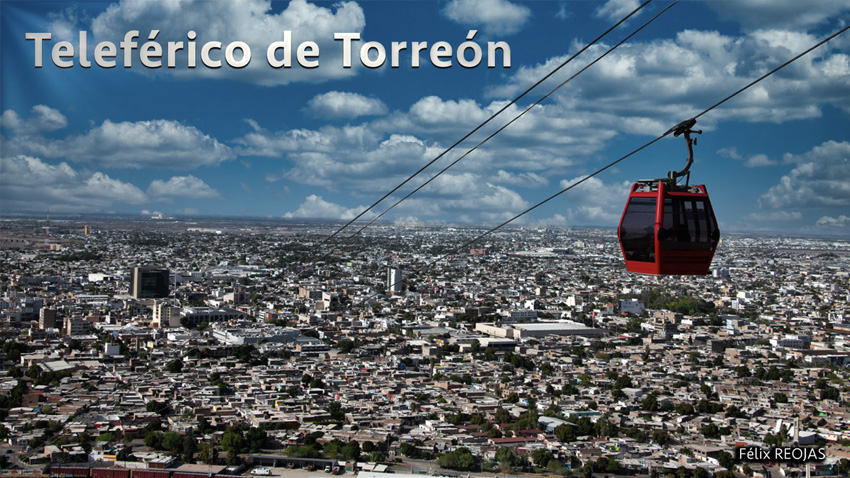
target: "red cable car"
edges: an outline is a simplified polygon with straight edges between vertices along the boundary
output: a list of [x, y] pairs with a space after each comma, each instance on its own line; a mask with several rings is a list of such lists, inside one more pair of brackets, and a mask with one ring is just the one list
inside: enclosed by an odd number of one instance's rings
[[[695, 118], [679, 124], [670, 131], [676, 136], [685, 135], [689, 153], [688, 163], [682, 171], [669, 173], [667, 178], [637, 181], [633, 186], [619, 225], [618, 236], [628, 272], [662, 275], [706, 275], [720, 238], [719, 231], [706, 188], [702, 185], [688, 186], [689, 169], [693, 161], [693, 145], [697, 140], [689, 138], [691, 133], [702, 133], [691, 128], [696, 122]], [[685, 185], [678, 185], [677, 179], [686, 176]]]

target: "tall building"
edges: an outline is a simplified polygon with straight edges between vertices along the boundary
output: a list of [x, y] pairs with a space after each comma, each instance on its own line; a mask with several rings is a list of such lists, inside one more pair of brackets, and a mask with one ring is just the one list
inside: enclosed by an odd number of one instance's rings
[[173, 306], [166, 301], [155, 301], [153, 307], [153, 326], [161, 328], [180, 327], [181, 309]]
[[389, 268], [388, 270], [386, 291], [389, 295], [393, 295], [400, 294], [403, 289], [403, 279], [404, 277], [403, 270], [399, 268]]
[[69, 317], [65, 319], [63, 334], [68, 337], [91, 334], [91, 324], [83, 318], [73, 318]]
[[39, 328], [43, 330], [56, 327], [57, 310], [53, 309], [41, 308], [39, 315]]
[[169, 273], [168, 269], [148, 267], [134, 267], [131, 275], [130, 292], [133, 297], [138, 299], [143, 298], [163, 298], [168, 296], [169, 292]]

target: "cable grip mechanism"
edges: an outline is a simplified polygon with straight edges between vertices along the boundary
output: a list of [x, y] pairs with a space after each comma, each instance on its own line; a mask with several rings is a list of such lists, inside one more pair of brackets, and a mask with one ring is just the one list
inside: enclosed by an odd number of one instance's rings
[[695, 130], [691, 128], [696, 124], [696, 118], [691, 118], [678, 124], [666, 132], [665, 136], [671, 133], [676, 137], [683, 135], [685, 136], [688, 152], [687, 162], [684, 168], [678, 172], [672, 171], [668, 171], [668, 178], [675, 183], [679, 177], [686, 177], [685, 186], [689, 181], [689, 170], [693, 162], [693, 146], [697, 144], [697, 138], [691, 138], [691, 134], [701, 134], [703, 130]]

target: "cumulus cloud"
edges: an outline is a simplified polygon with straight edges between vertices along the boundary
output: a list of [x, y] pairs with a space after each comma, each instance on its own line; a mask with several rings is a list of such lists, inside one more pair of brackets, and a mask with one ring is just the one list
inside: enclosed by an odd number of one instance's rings
[[520, 173], [514, 173], [503, 170], [499, 170], [495, 176], [491, 177], [491, 181], [495, 183], [509, 184], [516, 186], [536, 188], [547, 186], [549, 182], [546, 178], [532, 172]]
[[332, 91], [315, 96], [308, 102], [307, 109], [314, 116], [326, 118], [354, 118], [362, 116], [368, 116], [383, 115], [387, 113], [387, 107], [383, 102], [375, 98], [370, 98], [359, 94], [346, 92]]
[[86, 173], [77, 171], [64, 162], [55, 165], [49, 164], [36, 157], [20, 155], [12, 157], [0, 157], [0, 169], [3, 173], [0, 177], [0, 201], [5, 212], [23, 212], [42, 211], [48, 209], [59, 212], [85, 212], [106, 211], [123, 204], [139, 204], [148, 201], [147, 195], [134, 185], [113, 178], [101, 172]]
[[[764, 29], [737, 36], [725, 35], [715, 31], [683, 30], [673, 38], [627, 43], [554, 95], [554, 102], [582, 115], [597, 113], [596, 119], [604, 122], [598, 127], [641, 134], [660, 134], [682, 118], [695, 114], [817, 42], [820, 37], [803, 32]], [[842, 51], [842, 43], [831, 42], [830, 47], [823, 47], [791, 64], [778, 74], [748, 90], [701, 121], [702, 128], [719, 121], [779, 122], [820, 117], [822, 104], [832, 104], [850, 113], [850, 57]], [[565, 55], [534, 66], [520, 67], [505, 84], [489, 89], [489, 95], [498, 98], [513, 97], [547, 74], [566, 59]], [[591, 58], [610, 48], [602, 44], [590, 48], [587, 53]], [[558, 77], [565, 78], [583, 65], [567, 65]], [[575, 50], [582, 46], [577, 43], [570, 48]], [[554, 87], [553, 78], [547, 88]]]
[[618, 224], [627, 200], [632, 183], [625, 181], [619, 183], [607, 184], [596, 176], [578, 184], [584, 177], [575, 178], [561, 181], [560, 185], [562, 189], [572, 186], [574, 187], [563, 195], [566, 208], [561, 215], [574, 225], [605, 224], [614, 227]]
[[754, 29], [771, 28], [805, 29], [816, 26], [845, 12], [850, 10], [850, 4], [840, 1], [810, 2], [802, 2], [795, 0], [749, 0], [745, 2], [705, 2], [708, 6], [727, 19], [738, 22], [746, 28]]
[[837, 229], [850, 229], [850, 217], [844, 215], [840, 215], [837, 217], [824, 216], [817, 220], [816, 227], [824, 228]]
[[756, 167], [771, 166], [779, 164], [779, 161], [771, 159], [766, 154], [758, 154], [750, 155], [745, 157], [738, 153], [737, 148], [733, 147], [728, 148], [722, 148], [717, 152], [720, 156], [742, 161], [745, 167], [752, 168]]
[[785, 154], [783, 162], [797, 164], [791, 172], [780, 179], [779, 184], [772, 187], [758, 199], [758, 206], [763, 209], [776, 209], [789, 208], [800, 209], [820, 207], [850, 207], [850, 171], [850, 142], [845, 142], [828, 141], [801, 155]]
[[597, 17], [604, 18], [614, 21], [618, 21], [629, 13], [637, 8], [641, 3], [637, 0], [609, 0], [597, 9], [595, 13]]
[[152, 181], [147, 190], [152, 199], [157, 200], [161, 199], [168, 200], [175, 198], [217, 198], [221, 196], [220, 193], [195, 176], [190, 175], [188, 176], [174, 176], [167, 181], [159, 180]]
[[42, 132], [48, 132], [58, 130], [66, 127], [68, 123], [67, 118], [59, 111], [45, 105], [34, 105], [31, 110], [31, 114], [29, 118], [21, 118], [14, 110], [5, 110], [0, 117], [0, 127], [10, 129], [17, 134], [27, 135]]
[[[347, 208], [338, 204], [324, 200], [321, 196], [315, 195], [309, 195], [301, 205], [294, 211], [285, 213], [283, 217], [290, 219], [296, 218], [311, 219], [319, 219], [348, 220], [352, 219], [365, 209], [365, 206], [360, 206], [353, 208]], [[368, 213], [363, 217], [369, 218], [374, 217], [374, 214]]]
[[744, 165], [749, 168], [768, 166], [773, 166], [779, 164], [778, 161], [770, 159], [767, 155], [763, 154], [757, 154], [749, 157], [745, 160]]
[[3, 145], [13, 152], [52, 158], [60, 158], [81, 162], [88, 162], [102, 167], [138, 169], [147, 168], [192, 169], [202, 166], [213, 166], [235, 157], [230, 148], [193, 127], [169, 120], [159, 120], [132, 122], [113, 122], [106, 119], [102, 124], [79, 136], [73, 136], [58, 140], [20, 136], [13, 138]]
[[301, 129], [277, 132], [257, 131], [236, 140], [241, 146], [240, 153], [273, 157], [286, 157], [292, 166], [281, 174], [273, 173], [266, 174], [266, 180], [272, 182], [285, 178], [304, 184], [337, 189], [352, 189], [371, 192], [375, 190], [375, 178], [380, 177], [385, 184], [403, 180], [403, 175], [420, 167], [431, 152], [425, 143], [412, 135], [392, 134], [383, 140], [381, 132], [365, 124], [354, 127], [326, 127], [319, 130], [309, 130]]
[[[231, 68], [222, 61], [223, 66], [217, 69], [202, 67], [191, 69], [186, 68], [186, 54], [179, 55], [178, 68], [152, 71], [145, 69], [133, 69], [148, 74], [171, 74], [195, 78], [199, 77], [223, 78], [269, 86], [300, 82], [319, 82], [356, 75], [356, 69], [342, 68], [341, 50], [333, 39], [335, 32], [362, 32], [365, 26], [365, 14], [357, 3], [349, 1], [334, 4], [330, 9], [302, 0], [293, 0], [279, 13], [274, 13], [272, 3], [267, 0], [250, 0], [219, 2], [211, 2], [204, 0], [187, 0], [179, 2], [155, 2], [143, 0], [123, 0], [113, 4], [91, 21], [91, 29], [97, 40], [118, 41], [129, 30], [139, 30], [142, 36], [155, 29], [160, 31], [158, 41], [163, 44], [168, 41], [188, 41], [187, 32], [196, 30], [198, 50], [203, 43], [215, 40], [225, 45], [235, 41], [245, 41], [252, 50], [252, 61], [243, 69]], [[292, 50], [305, 41], [315, 41], [321, 53], [321, 68], [308, 69], [298, 66], [295, 52], [291, 54], [293, 67], [279, 70], [270, 66], [266, 59], [266, 49], [273, 42], [282, 40], [284, 30], [292, 31]], [[278, 59], [282, 59], [282, 52], [278, 52]]]
[[565, 20], [571, 17], [572, 17], [572, 13], [568, 10], [565, 3], [561, 3], [559, 7], [557, 13], [556, 11], [555, 17], [561, 20]]
[[516, 33], [524, 27], [531, 15], [530, 9], [524, 6], [515, 4], [505, 0], [451, 0], [443, 10], [443, 14], [451, 20], [457, 23], [475, 28], [481, 28], [489, 35], [508, 35]]

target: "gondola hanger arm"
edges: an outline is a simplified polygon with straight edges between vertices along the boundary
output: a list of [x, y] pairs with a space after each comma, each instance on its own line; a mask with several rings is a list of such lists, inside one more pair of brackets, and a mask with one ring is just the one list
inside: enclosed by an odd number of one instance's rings
[[686, 165], [682, 170], [677, 172], [673, 171], [668, 172], [668, 178], [674, 182], [681, 177], [689, 175], [689, 169], [693, 162], [693, 147], [697, 142], [697, 138], [691, 138], [690, 134], [702, 134], [702, 130], [696, 130], [692, 129], [696, 122], [696, 118], [691, 118], [678, 124], [666, 132], [663, 136], [666, 136], [672, 133], [676, 137], [684, 134], [686, 141], [688, 152], [688, 156]]

